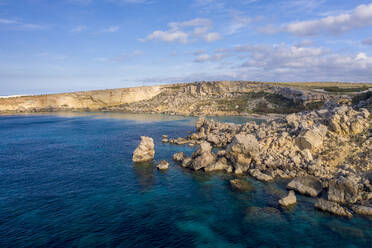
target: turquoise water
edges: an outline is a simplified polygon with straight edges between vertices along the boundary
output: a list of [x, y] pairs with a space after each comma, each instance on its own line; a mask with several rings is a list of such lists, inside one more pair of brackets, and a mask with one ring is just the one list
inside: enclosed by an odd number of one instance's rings
[[[50, 115], [0, 116], [0, 247], [372, 247], [372, 219], [357, 217], [349, 220], [313, 210], [313, 199], [298, 195], [298, 204], [294, 209], [283, 211], [277, 204], [277, 200], [285, 194], [285, 181], [274, 184], [261, 183], [250, 178], [245, 178], [253, 183], [255, 191], [243, 193], [232, 190], [227, 181], [235, 176], [216, 173], [210, 174], [190, 171], [174, 164], [171, 160], [172, 154], [181, 150], [190, 155], [195, 148], [160, 143], [162, 133], [177, 137], [194, 129], [195, 119], [157, 115], [93, 114], [63, 114]], [[146, 135], [154, 138], [156, 145], [156, 162], [165, 159], [172, 163], [169, 170], [164, 172], [157, 171], [152, 163], [133, 166], [130, 155], [139, 142], [139, 135]]]

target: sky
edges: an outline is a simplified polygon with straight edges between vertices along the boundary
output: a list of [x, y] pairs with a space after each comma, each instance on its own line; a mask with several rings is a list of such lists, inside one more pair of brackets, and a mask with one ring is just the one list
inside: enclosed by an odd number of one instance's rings
[[104, 89], [170, 83], [212, 80], [284, 81], [319, 81], [372, 82], [372, 1], [351, 0], [0, 0], [0, 95], [55, 93], [95, 89]]

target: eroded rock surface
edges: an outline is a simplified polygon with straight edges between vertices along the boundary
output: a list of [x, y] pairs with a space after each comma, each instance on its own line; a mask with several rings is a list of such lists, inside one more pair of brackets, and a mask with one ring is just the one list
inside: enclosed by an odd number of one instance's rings
[[296, 204], [297, 201], [295, 193], [293, 190], [290, 190], [287, 196], [282, 198], [278, 202], [281, 206], [288, 207]]
[[152, 138], [144, 136], [141, 136], [141, 140], [140, 143], [133, 153], [133, 155], [132, 160], [135, 162], [145, 162], [153, 160], [155, 153], [154, 146], [154, 142]]
[[300, 194], [309, 195], [313, 197], [316, 197], [322, 190], [322, 185], [319, 179], [316, 178], [312, 176], [307, 176], [303, 177], [297, 177], [290, 182], [288, 183], [287, 188], [292, 189], [300, 193]]
[[350, 218], [352, 217], [352, 213], [348, 210], [337, 203], [329, 201], [322, 199], [318, 199], [315, 204], [315, 208], [316, 208], [323, 211], [331, 213], [336, 215], [349, 217]]

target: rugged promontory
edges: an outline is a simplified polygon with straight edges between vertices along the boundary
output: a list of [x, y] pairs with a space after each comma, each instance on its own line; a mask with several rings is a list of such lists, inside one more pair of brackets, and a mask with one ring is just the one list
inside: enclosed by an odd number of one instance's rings
[[[269, 182], [278, 179], [288, 179], [288, 189], [293, 190], [300, 194], [322, 198], [315, 203], [316, 208], [335, 214], [351, 217], [353, 213], [368, 214], [372, 213], [372, 120], [370, 112], [364, 108], [355, 109], [351, 106], [341, 105], [334, 105], [315, 111], [304, 111], [259, 124], [252, 122], [242, 124], [222, 123], [200, 117], [196, 125], [196, 132], [184, 138], [168, 139], [172, 143], [200, 145], [199, 149], [194, 152], [191, 157], [175, 153], [175, 158], [183, 167], [208, 172], [219, 170], [231, 173], [250, 176], [262, 181]], [[213, 146], [218, 151], [212, 151]], [[288, 205], [283, 200], [282, 205]], [[291, 203], [296, 201], [291, 199]]]

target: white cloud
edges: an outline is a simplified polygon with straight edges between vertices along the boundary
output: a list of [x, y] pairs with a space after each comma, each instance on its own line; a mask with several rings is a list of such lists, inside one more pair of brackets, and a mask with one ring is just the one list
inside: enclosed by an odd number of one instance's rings
[[198, 55], [195, 59], [194, 62], [196, 62], [200, 63], [209, 61], [210, 62], [215, 62], [220, 60], [228, 56], [226, 53], [216, 53], [212, 55], [206, 54], [204, 54], [206, 53]]
[[22, 30], [42, 30], [47, 28], [46, 26], [37, 24], [30, 23], [26, 23], [20, 20], [10, 19], [0, 19], [0, 25], [5, 25], [9, 26], [13, 29]]
[[83, 25], [78, 25], [80, 26], [77, 26], [71, 29], [70, 32], [77, 33], [79, 33], [87, 29], [87, 26]]
[[219, 33], [213, 32], [212, 33], [208, 33], [203, 36], [203, 39], [208, 42], [212, 42], [222, 39], [222, 37]]
[[201, 18], [197, 18], [182, 22], [172, 22], [168, 23], [169, 30], [157, 30], [148, 35], [146, 38], [138, 39], [141, 41], [157, 40], [167, 42], [177, 42], [185, 44], [189, 42], [190, 40], [195, 41], [201, 39], [207, 42], [213, 42], [222, 38], [221, 34], [214, 32], [207, 32], [211, 29], [212, 23], [209, 19]]
[[0, 19], [0, 24], [18, 24], [19, 22], [15, 20], [5, 19]]
[[158, 31], [160, 30], [156, 31], [155, 31], [149, 35], [147, 37], [144, 41], [149, 40], [158, 40], [168, 42], [174, 42], [187, 43], [189, 35], [187, 33], [177, 30]]
[[255, 75], [255, 80], [259, 76], [264, 80], [269, 80], [290, 81], [294, 80], [301, 81], [312, 81], [316, 80], [325, 81], [370, 81], [372, 76], [372, 57], [362, 52], [355, 54], [342, 54], [334, 53], [327, 49], [316, 47], [304, 47], [290, 46], [283, 44], [270, 46], [268, 45], [254, 45], [248, 44], [248, 45], [236, 47], [236, 50], [240, 55], [245, 54], [245, 62], [239, 66], [237, 70], [246, 80], [248, 75]]
[[294, 22], [287, 25], [283, 27], [278, 29], [277, 31], [283, 31], [295, 34], [301, 36], [309, 36], [321, 34], [340, 34], [354, 29], [363, 27], [372, 26], [372, 3], [367, 5], [359, 5], [349, 13], [345, 13], [334, 16], [328, 16], [320, 19], [305, 21]]
[[116, 32], [121, 28], [118, 26], [111, 26], [107, 28], [106, 28], [101, 31], [101, 33], [112, 33]]
[[240, 31], [251, 23], [252, 19], [250, 17], [244, 16], [239, 12], [237, 11], [233, 11], [232, 14], [232, 21], [229, 27], [228, 35], [229, 34], [234, 34]]

